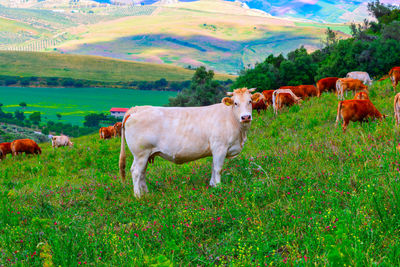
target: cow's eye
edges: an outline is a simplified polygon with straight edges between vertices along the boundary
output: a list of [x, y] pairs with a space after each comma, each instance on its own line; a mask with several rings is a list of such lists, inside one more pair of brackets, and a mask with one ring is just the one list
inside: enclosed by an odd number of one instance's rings
[[251, 100], [247, 103], [251, 104], [253, 102]]
[[236, 102], [233, 104], [236, 106], [238, 106], [238, 103]]

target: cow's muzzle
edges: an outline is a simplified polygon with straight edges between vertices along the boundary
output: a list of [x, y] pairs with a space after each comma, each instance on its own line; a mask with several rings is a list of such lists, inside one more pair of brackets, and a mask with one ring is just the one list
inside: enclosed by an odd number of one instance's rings
[[252, 116], [250, 115], [243, 115], [245, 116], [241, 116], [241, 122], [243, 122], [248, 123], [246, 122], [251, 122], [252, 118]]

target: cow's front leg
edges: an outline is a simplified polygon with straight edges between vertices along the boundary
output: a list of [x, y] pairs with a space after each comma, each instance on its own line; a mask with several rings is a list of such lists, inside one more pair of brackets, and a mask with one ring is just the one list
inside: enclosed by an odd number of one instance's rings
[[213, 153], [213, 163], [212, 176], [210, 181], [210, 185], [214, 187], [220, 183], [221, 181], [221, 173], [224, 162], [226, 155], [226, 151], [216, 151], [214, 152]]

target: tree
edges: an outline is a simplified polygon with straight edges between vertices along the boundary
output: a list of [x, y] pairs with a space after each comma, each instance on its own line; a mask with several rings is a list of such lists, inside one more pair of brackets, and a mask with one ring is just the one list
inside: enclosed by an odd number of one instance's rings
[[62, 115], [59, 113], [56, 114], [56, 115], [59, 121], [61, 119]]
[[17, 110], [16, 110], [14, 114], [15, 118], [21, 121], [23, 121], [25, 118], [24, 112]]
[[177, 97], [169, 99], [169, 106], [201, 106], [214, 104], [220, 102], [224, 95], [224, 87], [217, 82], [213, 80], [214, 73], [211, 69], [207, 71], [205, 67], [201, 66], [202, 67], [197, 68], [194, 75], [189, 89], [185, 89], [178, 93]]
[[107, 119], [105, 115], [102, 113], [98, 114], [94, 113], [90, 114], [85, 116], [84, 126], [89, 127], [99, 127], [100, 122]]
[[29, 120], [33, 122], [33, 124], [38, 125], [40, 123], [41, 119], [41, 113], [37, 111], [38, 112], [34, 112], [29, 116]]
[[22, 102], [18, 105], [22, 107], [22, 109], [25, 109], [27, 106], [26, 102]]

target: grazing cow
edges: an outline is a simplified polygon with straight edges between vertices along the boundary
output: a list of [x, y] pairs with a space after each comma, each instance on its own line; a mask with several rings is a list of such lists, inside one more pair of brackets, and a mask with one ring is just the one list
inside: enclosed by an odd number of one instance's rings
[[257, 102], [261, 96], [258, 92], [252, 95], [253, 89], [242, 88], [226, 94], [231, 97], [222, 98], [222, 103], [209, 106], [197, 107], [136, 107], [129, 110], [125, 115], [123, 122], [121, 134], [121, 148], [119, 165], [121, 178], [125, 182], [125, 168], [126, 164], [125, 139], [131, 152], [134, 156], [134, 160], [131, 170], [135, 196], [140, 197], [143, 191], [148, 192], [145, 178], [145, 174], [148, 163], [158, 156], [175, 163], [180, 164], [206, 157], [213, 156], [212, 174], [210, 182], [211, 187], [220, 183], [222, 167], [225, 159], [237, 156], [241, 151], [247, 138], [247, 132], [250, 127], [252, 119], [252, 102]]
[[276, 115], [278, 111], [278, 110], [282, 109], [283, 106], [291, 106], [295, 104], [298, 104], [301, 100], [302, 99], [298, 97], [289, 89], [277, 89], [273, 94], [273, 107]]
[[316, 87], [313, 85], [301, 85], [297, 86], [283, 86], [278, 89], [289, 89], [297, 96], [303, 99], [310, 97], [316, 96], [318, 97], [320, 96], [320, 92], [317, 87]]
[[356, 100], [349, 100], [339, 101], [337, 111], [336, 126], [337, 126], [341, 118], [343, 119], [343, 133], [345, 132], [350, 120], [351, 121], [357, 121], [362, 122], [366, 121], [370, 118], [372, 119], [376, 118], [381, 119], [386, 117], [386, 115], [382, 115], [375, 107], [370, 100]]
[[368, 73], [367, 72], [357, 71], [353, 71], [355, 72], [350, 72], [346, 75], [346, 79], [347, 78], [357, 79], [361, 81], [366, 85], [372, 85], [372, 81]]
[[121, 136], [121, 132], [122, 124], [121, 122], [116, 122], [114, 125], [115, 132], [115, 136], [119, 136], [119, 137]]
[[335, 92], [336, 90], [336, 83], [339, 78], [337, 77], [329, 77], [321, 79], [317, 83], [317, 87], [320, 93], [325, 92]]
[[257, 111], [258, 114], [260, 114], [260, 110], [264, 110], [264, 112], [267, 108], [267, 105], [264, 97], [261, 93], [259, 99], [257, 102], [252, 102], [252, 109]]
[[25, 153], [26, 154], [41, 154], [41, 149], [36, 142], [30, 139], [20, 139], [12, 142], [11, 145], [12, 155], [17, 156], [15, 155], [22, 154], [24, 151]]
[[53, 136], [52, 139], [52, 146], [53, 148], [57, 147], [66, 146], [73, 147], [73, 143], [70, 141], [69, 137], [65, 136], [66, 135], [62, 135], [60, 136]]
[[368, 100], [369, 98], [368, 94], [365, 92], [359, 92], [355, 94], [354, 99], [363, 100]]
[[346, 93], [351, 90], [355, 92], [363, 91], [368, 93], [368, 86], [364, 85], [361, 81], [357, 79], [347, 78], [341, 78], [337, 80], [336, 87], [338, 98], [339, 99], [344, 99], [344, 91], [346, 91]]
[[262, 92], [262, 96], [263, 95], [265, 99], [265, 103], [267, 107], [271, 105], [272, 105], [272, 98], [273, 92], [276, 90], [265, 90]]
[[384, 79], [390, 78], [391, 80], [394, 91], [396, 91], [396, 88], [398, 84], [400, 81], [400, 67], [393, 67], [389, 72], [389, 74], [383, 77], [378, 81], [386, 80]]
[[400, 93], [396, 94], [396, 95], [394, 99], [394, 110], [396, 122], [396, 126], [398, 126], [400, 121]]
[[1, 151], [0, 159], [3, 160], [6, 156], [7, 154], [11, 154], [12, 156], [11, 146], [11, 142], [4, 142], [6, 143], [1, 143], [0, 146], [0, 153]]
[[99, 129], [100, 139], [110, 139], [116, 135], [115, 132], [114, 126], [110, 126], [106, 127], [102, 127]]

